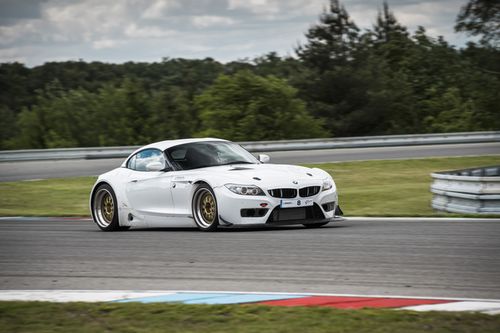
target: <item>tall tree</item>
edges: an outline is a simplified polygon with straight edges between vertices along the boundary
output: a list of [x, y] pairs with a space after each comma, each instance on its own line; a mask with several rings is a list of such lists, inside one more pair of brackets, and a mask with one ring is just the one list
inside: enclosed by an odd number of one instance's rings
[[16, 148], [16, 135], [18, 134], [17, 121], [17, 116], [11, 109], [6, 106], [0, 104], [0, 120], [1, 118], [0, 127], [0, 150], [5, 149]]
[[305, 35], [307, 39], [306, 43], [299, 46], [296, 50], [297, 55], [303, 63], [305, 68], [292, 78], [292, 83], [301, 89], [299, 96], [307, 101], [308, 108], [315, 117], [325, 119], [327, 129], [332, 133], [340, 133], [339, 120], [346, 114], [352, 111], [353, 105], [349, 100], [356, 104], [363, 98], [359, 96], [360, 90], [355, 87], [364, 86], [352, 74], [352, 66], [355, 61], [356, 50], [359, 40], [359, 29], [351, 19], [345, 7], [336, 0], [330, 0], [328, 8], [324, 9], [319, 18], [319, 22], [311, 27]]
[[376, 24], [373, 27], [375, 39], [374, 42], [374, 48], [377, 54], [389, 62], [389, 63], [395, 70], [399, 69], [400, 65], [406, 57], [411, 56], [413, 44], [409, 37], [406, 27], [399, 23], [393, 12], [391, 11], [387, 2], [384, 2], [382, 10], [378, 12]]
[[424, 122], [429, 129], [429, 132], [455, 132], [480, 130], [481, 125], [478, 121], [475, 110], [477, 109], [472, 100], [464, 100], [461, 95], [460, 91], [456, 88], [448, 88], [443, 95], [435, 95], [431, 98], [426, 100], [418, 105], [424, 109], [428, 108], [433, 111], [434, 115], [428, 116], [424, 118]]
[[388, 3], [384, 0], [382, 11], [379, 10], [376, 23], [374, 26], [374, 31], [377, 42], [388, 42], [396, 38], [401, 38], [408, 37], [407, 29], [398, 22], [394, 14], [390, 9]]
[[185, 91], [177, 87], [167, 86], [153, 93], [152, 100], [152, 108], [150, 116], [144, 120], [147, 124], [145, 128], [147, 133], [156, 141], [168, 139], [176, 139], [189, 137], [199, 128], [199, 119], [190, 99]]
[[358, 38], [358, 34], [359, 30], [355, 23], [351, 20], [349, 15], [344, 6], [340, 5], [339, 0], [330, 0], [328, 9], [324, 9], [319, 18], [319, 23], [311, 27], [306, 34], [307, 43], [298, 47], [296, 51], [300, 59], [308, 65], [316, 68], [323, 72], [335, 66], [341, 66], [346, 64], [352, 57], [353, 50]]
[[465, 32], [473, 36], [481, 36], [481, 41], [485, 44], [489, 44], [497, 48], [500, 47], [500, 1], [496, 0], [469, 0], [469, 2], [462, 7], [457, 17], [455, 28], [457, 32]]
[[195, 99], [195, 104], [199, 110], [202, 123], [202, 130], [198, 135], [205, 136], [214, 136], [234, 140], [265, 140], [321, 137], [324, 133], [321, 121], [314, 118], [306, 112], [305, 103], [296, 97], [296, 90], [290, 86], [283, 80], [273, 76], [264, 77], [256, 75], [248, 71], [241, 71], [231, 76], [223, 75], [219, 76], [215, 83]]

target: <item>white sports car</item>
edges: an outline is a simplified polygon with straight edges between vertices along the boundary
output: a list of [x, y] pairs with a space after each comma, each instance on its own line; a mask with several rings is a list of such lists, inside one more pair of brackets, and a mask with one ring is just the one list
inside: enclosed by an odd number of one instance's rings
[[196, 226], [202, 231], [213, 231], [219, 226], [246, 225], [277, 225], [300, 224], [310, 227], [318, 227], [334, 220], [336, 214], [341, 215], [335, 183], [330, 175], [321, 169], [288, 165], [266, 164], [270, 156], [260, 155], [256, 158], [239, 145], [225, 140], [206, 138], [163, 141], [144, 146], [131, 154], [120, 167], [99, 176], [90, 194], [90, 207], [93, 219], [103, 231], [123, 230], [136, 227]]

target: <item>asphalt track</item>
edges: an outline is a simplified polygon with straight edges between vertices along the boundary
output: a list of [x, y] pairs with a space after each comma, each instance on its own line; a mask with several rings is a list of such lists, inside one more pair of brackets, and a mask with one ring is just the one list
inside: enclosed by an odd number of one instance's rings
[[[398, 159], [430, 157], [459, 156], [500, 155], [500, 143], [491, 143], [413, 146], [395, 147], [357, 148], [318, 150], [270, 152], [272, 163], [294, 164], [332, 162], [363, 160]], [[53, 178], [98, 175], [121, 165], [123, 158], [118, 159], [86, 160], [33, 161], [19, 162], [0, 162], [0, 181], [9, 181]]]
[[0, 223], [0, 289], [65, 289], [120, 290], [235, 290], [269, 292], [312, 292], [375, 295], [386, 295], [483, 298], [500, 299], [500, 220], [437, 220], [405, 219], [393, 220], [368, 218], [344, 221], [318, 229], [296, 227], [227, 229], [214, 233], [205, 233], [192, 229], [131, 230], [126, 232], [107, 233], [99, 231], [90, 220], [21, 219], [1, 218]]

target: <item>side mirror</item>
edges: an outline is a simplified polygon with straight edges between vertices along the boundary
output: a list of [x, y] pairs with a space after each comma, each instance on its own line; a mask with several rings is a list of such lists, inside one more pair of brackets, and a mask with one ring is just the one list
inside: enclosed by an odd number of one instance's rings
[[270, 160], [270, 156], [265, 154], [259, 154], [258, 156], [258, 160], [262, 163], [268, 163]]
[[149, 171], [163, 171], [165, 168], [164, 164], [158, 161], [153, 161], [155, 162], [151, 162], [146, 165], [146, 170]]

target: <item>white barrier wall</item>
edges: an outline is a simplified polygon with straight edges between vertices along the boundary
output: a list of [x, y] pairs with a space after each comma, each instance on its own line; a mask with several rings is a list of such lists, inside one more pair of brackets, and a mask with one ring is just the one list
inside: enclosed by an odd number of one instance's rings
[[434, 209], [448, 212], [480, 214], [500, 214], [500, 165], [480, 168], [468, 169], [437, 173], [432, 173], [433, 182], [431, 186], [431, 192], [433, 193], [432, 206]]

